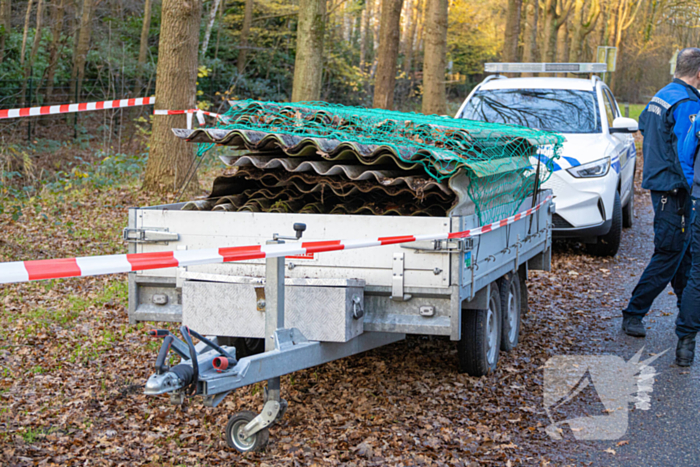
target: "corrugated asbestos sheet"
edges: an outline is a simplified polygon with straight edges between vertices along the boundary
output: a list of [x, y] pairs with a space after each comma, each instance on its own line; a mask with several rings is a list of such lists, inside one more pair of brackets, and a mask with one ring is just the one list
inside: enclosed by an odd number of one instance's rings
[[[220, 157], [229, 168], [224, 175], [215, 180], [212, 192], [208, 199], [188, 202], [183, 209], [191, 210], [356, 214], [416, 216], [448, 216], [451, 212], [463, 215], [475, 213], [470, 189], [471, 179], [464, 174], [469, 169], [472, 177], [518, 171], [529, 164], [527, 157], [513, 158], [487, 162], [466, 158], [460, 163], [441, 160], [438, 150], [427, 159], [425, 149], [407, 146], [396, 149], [387, 146], [358, 144], [331, 139], [303, 137], [246, 130], [198, 129], [194, 130], [173, 130], [177, 136], [191, 142], [213, 143], [249, 152], [244, 155], [225, 155]], [[443, 181], [438, 181], [428, 173], [431, 169], [446, 176]], [[431, 167], [425, 167], [426, 159]], [[457, 171], [457, 165], [465, 167]]]

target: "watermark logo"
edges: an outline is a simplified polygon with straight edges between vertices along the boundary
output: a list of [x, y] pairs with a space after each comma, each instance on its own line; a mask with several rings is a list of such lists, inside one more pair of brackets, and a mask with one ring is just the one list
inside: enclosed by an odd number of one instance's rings
[[576, 440], [617, 440], [626, 433], [628, 425], [628, 409], [632, 403], [637, 410], [650, 410], [650, 395], [653, 390], [654, 378], [657, 372], [650, 364], [669, 350], [668, 349], [640, 363], [643, 347], [627, 363], [620, 357], [609, 355], [585, 355], [555, 356], [546, 362], [544, 370], [544, 406], [551, 423], [546, 429], [549, 436], [558, 440], [564, 438], [565, 431], [569, 429]]

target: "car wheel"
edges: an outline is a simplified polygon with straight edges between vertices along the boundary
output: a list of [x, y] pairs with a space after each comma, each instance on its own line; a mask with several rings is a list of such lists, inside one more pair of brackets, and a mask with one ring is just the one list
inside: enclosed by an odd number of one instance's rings
[[630, 228], [633, 226], [634, 216], [634, 189], [632, 188], [629, 199], [625, 207], [622, 208], [622, 220], [624, 228]]
[[596, 256], [615, 256], [618, 251], [621, 239], [623, 219], [622, 211], [619, 193], [615, 191], [615, 197], [613, 207], [613, 211], [612, 224], [610, 230], [607, 234], [598, 237], [596, 244], [587, 244], [586, 248], [589, 253]]

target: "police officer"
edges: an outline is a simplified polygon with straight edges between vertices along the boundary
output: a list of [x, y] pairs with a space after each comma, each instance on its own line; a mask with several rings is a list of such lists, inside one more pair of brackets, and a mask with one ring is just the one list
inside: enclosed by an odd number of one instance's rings
[[628, 306], [623, 312], [622, 330], [630, 336], [643, 337], [647, 334], [642, 319], [649, 310], [654, 300], [671, 281], [680, 308], [692, 256], [689, 250], [691, 210], [690, 189], [693, 178], [693, 162], [679, 157], [696, 115], [700, 112], [700, 94], [697, 89], [700, 84], [700, 48], [686, 48], [678, 54], [674, 80], [654, 96], [640, 116], [639, 127], [644, 136], [643, 149], [644, 165], [642, 187], [650, 190], [654, 213], [654, 251], [651, 259], [634, 290]]
[[[700, 119], [695, 119], [691, 130], [687, 136], [680, 155], [683, 160], [694, 161], [694, 175], [691, 192], [693, 218], [690, 233], [691, 238], [690, 247], [692, 254], [692, 263], [686, 288], [683, 295], [679, 314], [676, 323], [676, 333], [679, 339], [676, 351], [676, 363], [680, 366], [689, 366], [693, 363], [697, 333], [700, 329], [700, 217], [696, 211], [700, 206], [700, 158], [698, 154], [700, 131]], [[697, 65], [700, 66], [700, 58]]]

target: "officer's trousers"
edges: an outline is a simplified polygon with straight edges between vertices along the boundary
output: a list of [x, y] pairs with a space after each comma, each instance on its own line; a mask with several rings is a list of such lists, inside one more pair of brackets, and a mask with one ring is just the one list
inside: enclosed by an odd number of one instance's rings
[[684, 191], [680, 191], [677, 196], [667, 195], [662, 192], [651, 191], [651, 196], [654, 212], [654, 251], [651, 259], [634, 290], [628, 306], [623, 312], [623, 316], [633, 316], [644, 317], [649, 310], [654, 300], [666, 287], [670, 281], [676, 295], [680, 307], [691, 264], [690, 239], [692, 208], [691, 197]]
[[694, 218], [691, 230], [691, 238], [690, 249], [692, 252], [692, 265], [688, 277], [688, 281], [683, 296], [679, 314], [676, 321], [676, 333], [679, 339], [691, 334], [696, 334], [700, 329], [700, 216], [697, 215], [696, 208], [700, 208], [700, 199], [693, 198], [692, 202], [692, 206]]

